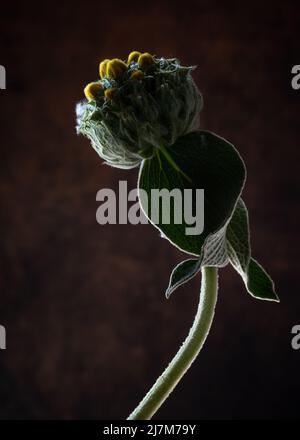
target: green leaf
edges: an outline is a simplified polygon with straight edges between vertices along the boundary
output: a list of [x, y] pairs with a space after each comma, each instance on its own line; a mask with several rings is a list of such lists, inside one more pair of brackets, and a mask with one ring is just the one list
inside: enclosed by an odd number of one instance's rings
[[165, 294], [168, 299], [174, 290], [191, 279], [200, 271], [201, 267], [201, 261], [198, 259], [188, 259], [178, 264], [173, 270], [171, 274], [169, 284]]
[[246, 282], [246, 286], [249, 293], [254, 297], [258, 299], [279, 302], [279, 299], [275, 291], [274, 283], [270, 277], [258, 262], [252, 258], [251, 259], [248, 268], [248, 272]]
[[[216, 256], [221, 265], [226, 265], [223, 252], [226, 227], [232, 215], [237, 200], [243, 187], [245, 178], [245, 166], [239, 154], [233, 146], [222, 138], [210, 132], [199, 131], [190, 133], [178, 139], [174, 145], [168, 149], [157, 149], [154, 157], [143, 162], [139, 177], [139, 189], [144, 189], [149, 199], [145, 200], [140, 196], [140, 203], [147, 217], [153, 223], [154, 214], [151, 210], [151, 189], [164, 189], [171, 191], [176, 188], [182, 191], [187, 188], [204, 190], [204, 213], [205, 219], [203, 232], [196, 235], [188, 235], [185, 230], [191, 226], [184, 221], [180, 224], [176, 224], [173, 209], [169, 210], [170, 220], [169, 224], [164, 224], [161, 217], [155, 225], [169, 241], [185, 252], [201, 257], [206, 265], [211, 265]], [[196, 205], [196, 195], [194, 190], [193, 204], [194, 210]]]
[[241, 276], [249, 293], [254, 297], [259, 299], [273, 301], [280, 301], [274, 290], [274, 283], [258, 262], [251, 258], [249, 225], [247, 208], [241, 198], [239, 199], [236, 206], [234, 213], [227, 228], [226, 236], [227, 244], [227, 250], [230, 262]]
[[246, 272], [249, 264], [251, 251], [250, 250], [250, 236], [249, 229], [248, 212], [246, 206], [241, 198], [240, 198], [237, 203], [235, 210], [229, 224], [227, 228], [226, 236], [227, 242], [227, 250], [230, 261], [234, 268], [242, 275]]
[[227, 221], [226, 224], [214, 234], [209, 235], [205, 242], [203, 246], [203, 250], [202, 254], [200, 258], [201, 266], [209, 266], [224, 267], [228, 262], [228, 256], [226, 244], [226, 231], [228, 223]]

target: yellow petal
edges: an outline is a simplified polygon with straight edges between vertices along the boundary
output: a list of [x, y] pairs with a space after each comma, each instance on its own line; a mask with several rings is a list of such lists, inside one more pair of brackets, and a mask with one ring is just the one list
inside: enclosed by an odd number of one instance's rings
[[106, 75], [107, 73], [107, 64], [108, 64], [110, 60], [108, 59], [106, 59], [102, 61], [99, 66], [99, 73], [102, 80]]
[[154, 61], [154, 59], [152, 55], [148, 53], [144, 53], [140, 55], [138, 59], [138, 63], [143, 70], [146, 70], [153, 65]]
[[141, 79], [144, 77], [144, 73], [140, 70], [138, 70], [134, 71], [130, 76], [130, 79], [140, 80]]
[[137, 51], [133, 51], [129, 54], [127, 62], [128, 65], [133, 62], [137, 62], [138, 59], [141, 54], [141, 53]]
[[127, 70], [127, 65], [121, 60], [116, 58], [108, 62], [107, 66], [107, 70], [106, 73], [109, 78], [114, 79], [121, 75], [122, 74]]
[[117, 91], [117, 89], [115, 88], [109, 88], [107, 89], [106, 89], [104, 93], [105, 93], [105, 97], [109, 100], [112, 100], [114, 97]]
[[100, 83], [96, 82], [91, 82], [93, 83], [89, 83], [84, 89], [84, 93], [88, 101], [90, 101], [96, 99], [102, 89], [102, 85]]

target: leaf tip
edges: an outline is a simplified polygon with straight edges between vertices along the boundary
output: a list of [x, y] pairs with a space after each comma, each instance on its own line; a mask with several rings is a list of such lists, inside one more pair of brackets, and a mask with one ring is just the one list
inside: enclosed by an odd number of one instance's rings
[[168, 299], [169, 299], [171, 294], [174, 289], [172, 289], [169, 287], [168, 287], [165, 292], [165, 298]]
[[275, 291], [275, 287], [274, 283], [272, 279], [258, 262], [252, 258], [251, 258], [248, 269], [246, 284], [247, 289], [252, 296], [258, 299], [262, 300], [275, 302], [279, 303], [280, 300]]

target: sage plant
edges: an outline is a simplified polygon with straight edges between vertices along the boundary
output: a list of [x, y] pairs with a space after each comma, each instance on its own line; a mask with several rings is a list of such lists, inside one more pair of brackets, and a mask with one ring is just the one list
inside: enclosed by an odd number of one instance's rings
[[[174, 213], [170, 212], [170, 221], [167, 225], [161, 221], [154, 223], [162, 235], [178, 248], [191, 256], [173, 268], [165, 294], [167, 298], [179, 287], [201, 272], [202, 278], [198, 307], [193, 324], [186, 339], [173, 359], [128, 419], [151, 419], [193, 362], [203, 345], [211, 327], [217, 298], [218, 282], [218, 269], [230, 263], [243, 279], [246, 289], [254, 298], [271, 301], [279, 301], [274, 289], [273, 281], [258, 262], [251, 256], [248, 213], [241, 196], [246, 176], [246, 168], [241, 156], [232, 144], [216, 134], [199, 129], [199, 115], [203, 106], [202, 96], [192, 77], [193, 67], [185, 67], [175, 58], [169, 59], [135, 51], [131, 53], [126, 61], [119, 59], [105, 60], [100, 63], [98, 79], [84, 87], [85, 99], [77, 105], [77, 131], [89, 138], [93, 147], [104, 161], [111, 166], [128, 169], [139, 167], [138, 187], [150, 195], [152, 189], [181, 189], [204, 189], [204, 231], [197, 235], [186, 235], [186, 223], [178, 224], [174, 222]], [[150, 223], [154, 214], [147, 202], [140, 196], [140, 204]]]

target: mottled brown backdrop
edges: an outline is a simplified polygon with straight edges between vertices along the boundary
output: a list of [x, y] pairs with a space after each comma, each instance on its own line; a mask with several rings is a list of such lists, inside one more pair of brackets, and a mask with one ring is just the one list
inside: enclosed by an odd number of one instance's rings
[[164, 294], [171, 268], [185, 256], [160, 237], [152, 226], [113, 225], [101, 227], [96, 222], [96, 192], [103, 187], [118, 188], [118, 181], [128, 179], [131, 189], [136, 185], [137, 170], [123, 171], [104, 166], [85, 138], [76, 136], [74, 108], [86, 83], [96, 78], [98, 62], [105, 57], [125, 57], [132, 50], [149, 51], [158, 55], [178, 57], [185, 64], [198, 65], [194, 77], [206, 100], [201, 126], [222, 135], [237, 146], [248, 166], [248, 177], [244, 195], [250, 214], [253, 253], [273, 276], [281, 299], [281, 304], [256, 301], [247, 294], [239, 276], [229, 267], [220, 271], [220, 292], [214, 324], [203, 352], [154, 419], [197, 419], [286, 418], [299, 417], [300, 351], [291, 350], [291, 327], [300, 323], [299, 267], [298, 262], [299, 188], [300, 92], [291, 89], [291, 67], [300, 63], [300, 9], [296, 2], [219, 2], [204, 0], [193, 2], [155, 0], [150, 2], [41, 2], [40, 6], [29, 2], [1, 4], [0, 27], [1, 38], [0, 63], [7, 69], [7, 91], [0, 91], [1, 184], [0, 293], [0, 323], [7, 329], [7, 349], [0, 351], [0, 417], [33, 419], [50, 418], [125, 418], [164, 368], [187, 334], [197, 303], [199, 279], [187, 284], [166, 301]]

